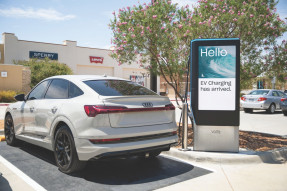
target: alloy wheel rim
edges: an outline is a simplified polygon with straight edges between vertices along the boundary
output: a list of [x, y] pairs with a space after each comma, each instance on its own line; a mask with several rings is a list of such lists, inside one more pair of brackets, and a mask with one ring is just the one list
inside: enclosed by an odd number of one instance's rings
[[69, 165], [71, 161], [71, 144], [68, 137], [65, 133], [59, 133], [56, 140], [56, 149], [55, 147], [58, 164], [62, 167], [65, 167]]
[[14, 136], [14, 132], [12, 119], [9, 117], [7, 117], [5, 121], [5, 127], [4, 129], [5, 133], [5, 137], [6, 141], [12, 142], [12, 140]]
[[275, 108], [274, 105], [271, 105], [271, 112], [274, 113], [275, 112]]

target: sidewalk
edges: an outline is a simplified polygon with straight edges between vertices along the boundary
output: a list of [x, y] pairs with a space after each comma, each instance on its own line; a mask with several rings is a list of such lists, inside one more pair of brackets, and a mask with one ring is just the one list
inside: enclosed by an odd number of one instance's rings
[[262, 191], [267, 190], [286, 190], [287, 184], [286, 180], [287, 174], [287, 148], [283, 148], [267, 152], [258, 152], [242, 150], [238, 153], [203, 152], [191, 151], [180, 151], [177, 149], [172, 148], [170, 152], [164, 152], [164, 155], [175, 157], [181, 160], [187, 161], [191, 164], [212, 171], [212, 173], [193, 179], [188, 180], [184, 182], [179, 183], [163, 188], [157, 190], [160, 191], [172, 191], [176, 190], [187, 191], [193, 190], [194, 191], [216, 190], [220, 191], [247, 190], [258, 190]]

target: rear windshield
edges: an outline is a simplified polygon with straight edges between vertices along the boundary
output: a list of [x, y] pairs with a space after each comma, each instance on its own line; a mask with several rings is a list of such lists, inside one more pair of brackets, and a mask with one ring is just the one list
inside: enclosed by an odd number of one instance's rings
[[257, 90], [250, 92], [249, 95], [267, 95], [269, 92], [269, 90]]
[[91, 80], [89, 81], [85, 81], [83, 82], [94, 90], [94, 91], [103, 96], [120, 96], [149, 95], [157, 95], [156, 93], [140, 85], [130, 81], [116, 80]]

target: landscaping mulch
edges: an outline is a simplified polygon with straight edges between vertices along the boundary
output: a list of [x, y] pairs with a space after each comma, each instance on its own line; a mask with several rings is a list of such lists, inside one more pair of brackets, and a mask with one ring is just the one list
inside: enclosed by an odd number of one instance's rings
[[[260, 151], [265, 151], [272, 150], [278, 148], [287, 147], [287, 138], [282, 138], [284, 137], [274, 135], [256, 132], [244, 131], [239, 131], [239, 146], [240, 148], [244, 148], [249, 150]], [[191, 147], [193, 146], [193, 131], [191, 125], [189, 125], [188, 128], [188, 146]], [[178, 145], [174, 147], [180, 148], [182, 147], [181, 142], [181, 135], [179, 135]]]

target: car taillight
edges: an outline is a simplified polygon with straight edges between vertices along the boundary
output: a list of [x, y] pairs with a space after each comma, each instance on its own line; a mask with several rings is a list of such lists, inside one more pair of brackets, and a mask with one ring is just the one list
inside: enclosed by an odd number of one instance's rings
[[264, 97], [263, 97], [261, 97], [257, 100], [260, 101], [264, 101], [268, 99]]
[[165, 105], [165, 109], [168, 110], [175, 110], [175, 106], [171, 103], [172, 104]]
[[287, 101], [287, 98], [281, 98], [282, 103], [283, 101]]
[[241, 100], [244, 101], [247, 99], [245, 97], [241, 97]]
[[126, 109], [128, 108], [121, 106], [105, 106], [89, 105], [85, 105], [84, 107], [86, 114], [90, 117], [94, 117], [99, 114], [109, 113], [116, 112], [121, 112]]
[[115, 138], [111, 139], [89, 139], [89, 141], [95, 144], [100, 143], [101, 143], [116, 142], [122, 140], [119, 138]]
[[165, 105], [165, 107], [158, 107], [140, 108], [129, 108], [122, 106], [111, 106], [87, 105], [84, 106], [84, 109], [88, 117], [94, 117], [99, 114], [115, 113], [124, 112], [137, 112], [154, 111], [173, 110], [175, 110], [175, 108], [173, 104], [167, 104], [169, 105]]

